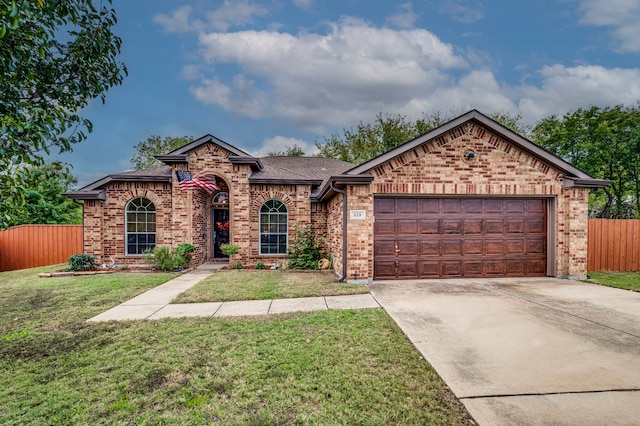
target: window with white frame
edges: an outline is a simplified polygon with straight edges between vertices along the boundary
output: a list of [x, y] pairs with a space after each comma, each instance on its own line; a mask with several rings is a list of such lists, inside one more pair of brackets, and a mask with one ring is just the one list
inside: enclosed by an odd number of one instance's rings
[[154, 204], [149, 199], [142, 197], [138, 197], [129, 201], [126, 206], [126, 255], [136, 255], [143, 254], [145, 250], [150, 250], [154, 248], [156, 244], [156, 209]]
[[262, 204], [260, 211], [259, 221], [260, 237], [260, 254], [287, 254], [288, 224], [288, 214], [286, 205], [282, 201], [275, 199], [271, 199]]

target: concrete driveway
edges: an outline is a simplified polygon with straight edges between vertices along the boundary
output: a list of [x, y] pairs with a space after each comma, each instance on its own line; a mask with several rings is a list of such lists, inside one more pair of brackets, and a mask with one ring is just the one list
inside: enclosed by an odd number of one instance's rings
[[417, 281], [376, 281], [371, 286], [371, 292], [383, 308], [387, 311], [481, 425], [576, 425], [625, 425], [640, 424], [640, 294], [586, 283], [548, 278], [516, 279], [421, 280]]

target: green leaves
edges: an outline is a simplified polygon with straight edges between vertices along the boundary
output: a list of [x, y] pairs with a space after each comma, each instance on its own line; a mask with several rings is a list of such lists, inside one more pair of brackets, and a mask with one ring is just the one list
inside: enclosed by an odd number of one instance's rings
[[165, 154], [183, 146], [193, 141], [192, 136], [174, 137], [166, 137], [162, 138], [156, 135], [153, 135], [135, 145], [136, 153], [130, 160], [130, 162], [135, 169], [138, 170], [162, 166], [162, 163], [154, 158], [155, 155], [160, 155]]
[[[104, 93], [113, 86], [121, 84], [126, 73], [126, 67], [117, 61], [122, 41], [111, 31], [117, 19], [110, 0], [103, 1], [98, 9], [89, 0], [66, 0], [62, 2], [54, 0], [0, 0], [0, 72], [3, 77], [0, 82], [0, 173], [8, 174], [13, 165], [23, 164], [42, 165], [44, 156], [55, 150], [59, 152], [70, 151], [75, 143], [83, 141], [92, 130], [91, 123], [78, 114], [92, 99], [100, 97], [104, 101]], [[11, 217], [11, 208], [5, 201], [8, 196], [21, 189], [17, 179], [6, 179], [8, 185], [0, 188], [0, 217]]]

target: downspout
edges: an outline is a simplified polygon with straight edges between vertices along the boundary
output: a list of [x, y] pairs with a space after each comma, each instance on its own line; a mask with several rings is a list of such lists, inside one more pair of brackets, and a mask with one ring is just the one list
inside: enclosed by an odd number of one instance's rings
[[347, 196], [346, 191], [339, 189], [334, 186], [332, 181], [330, 181], [330, 188], [334, 191], [343, 195], [343, 218], [342, 222], [343, 228], [342, 237], [343, 235], [342, 248], [342, 275], [338, 281], [341, 282], [345, 281], [347, 273], [347, 240], [348, 242], [347, 233]]

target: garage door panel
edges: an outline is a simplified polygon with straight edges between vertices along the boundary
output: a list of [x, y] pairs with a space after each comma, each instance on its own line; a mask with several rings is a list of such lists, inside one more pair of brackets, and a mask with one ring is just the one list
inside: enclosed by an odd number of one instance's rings
[[439, 247], [440, 245], [438, 240], [434, 240], [436, 241], [423, 241], [421, 242], [421, 246], [420, 255], [423, 256], [436, 256], [440, 254]]
[[540, 259], [536, 260], [531, 260], [526, 262], [527, 268], [527, 273], [533, 275], [539, 275], [546, 274], [546, 260], [544, 259]]
[[380, 198], [375, 200], [374, 205], [374, 214], [378, 215], [381, 214], [390, 214], [395, 215], [395, 199]]
[[461, 206], [462, 200], [458, 199], [443, 199], [442, 202], [442, 212], [446, 214], [456, 213], [460, 213], [461, 211]]
[[418, 240], [398, 240], [396, 244], [397, 244], [397, 256], [412, 256], [417, 257], [419, 254], [420, 245]]
[[467, 199], [463, 200], [462, 209], [464, 214], [481, 214], [483, 211], [483, 200], [479, 199]]
[[400, 235], [414, 235], [418, 233], [418, 219], [401, 219], [397, 221], [397, 233]]
[[402, 199], [397, 199], [396, 204], [397, 202], [397, 208], [396, 213], [401, 214], [415, 214], [419, 213], [419, 204], [417, 199], [408, 199], [400, 198]]
[[527, 218], [527, 227], [526, 232], [532, 234], [546, 234], [546, 221], [541, 218]]
[[493, 259], [484, 261], [484, 271], [485, 275], [490, 276], [500, 276], [505, 275], [506, 270], [505, 265], [505, 260]]
[[463, 221], [464, 233], [465, 235], [476, 234], [481, 234], [483, 229], [483, 220], [481, 219], [466, 219]]
[[484, 224], [485, 232], [485, 234], [503, 234], [504, 230], [504, 221], [500, 219], [487, 219]]
[[459, 256], [463, 254], [462, 245], [462, 240], [457, 239], [451, 240], [441, 240], [441, 251], [442, 255], [455, 255]]
[[525, 209], [525, 201], [523, 200], [505, 200], [505, 209], [506, 213], [524, 213]]
[[526, 267], [528, 262], [524, 262], [520, 259], [516, 260], [507, 260], [506, 263], [507, 275], [525, 275], [527, 269]]
[[399, 278], [418, 278], [417, 260], [410, 261], [397, 261], [397, 273]]
[[462, 220], [442, 220], [442, 224], [441, 233], [446, 234], [461, 234], [462, 232]]
[[458, 260], [445, 260], [441, 262], [441, 273], [443, 277], [450, 276], [462, 276], [462, 261]]
[[440, 209], [439, 205], [441, 200], [437, 199], [422, 199], [420, 200], [421, 212], [423, 214], [439, 214]]
[[426, 277], [431, 278], [438, 277], [441, 275], [440, 268], [440, 261], [430, 261], [418, 260], [418, 276], [422, 278], [422, 277]]
[[509, 255], [518, 254], [522, 255], [526, 254], [525, 246], [525, 242], [521, 239], [513, 239], [505, 241], [506, 252], [505, 254]]
[[502, 200], [494, 199], [486, 199], [488, 200], [484, 200], [484, 206], [485, 204], [484, 212], [489, 214], [494, 213], [502, 213], [504, 212]]
[[544, 254], [546, 251], [546, 240], [543, 238], [531, 238], [526, 241], [527, 253], [532, 254]]
[[485, 243], [485, 253], [489, 255], [504, 254], [504, 247], [503, 240], [486, 240]]
[[482, 276], [483, 274], [483, 262], [481, 261], [465, 261], [464, 264], [464, 276]]
[[375, 219], [374, 232], [374, 277], [378, 279], [391, 278], [484, 277], [546, 275], [547, 269], [547, 201], [543, 199], [453, 198], [411, 198], [380, 199], [376, 198], [374, 202]]
[[484, 247], [483, 240], [481, 239], [473, 240], [467, 239], [463, 241], [463, 254], [468, 255], [473, 254], [480, 255], [483, 253]]
[[374, 228], [375, 235], [380, 236], [391, 235], [391, 236], [395, 235], [395, 220], [380, 219], [375, 221]]
[[374, 268], [374, 276], [377, 278], [397, 278], [396, 269], [396, 261], [376, 261]]
[[441, 222], [437, 219], [421, 219], [420, 222], [420, 233], [423, 234], [439, 234], [440, 230], [439, 223]]
[[506, 233], [508, 234], [521, 233], [525, 233], [526, 228], [524, 219], [507, 219], [506, 222]]
[[374, 251], [376, 254], [376, 256], [396, 256], [395, 247], [395, 240], [376, 240], [374, 243]]

